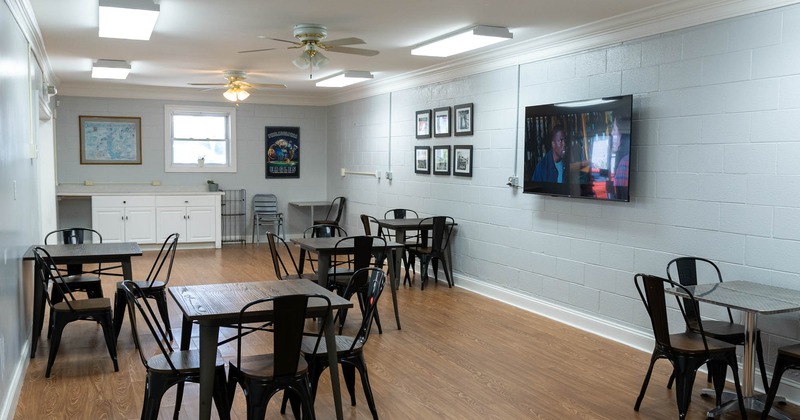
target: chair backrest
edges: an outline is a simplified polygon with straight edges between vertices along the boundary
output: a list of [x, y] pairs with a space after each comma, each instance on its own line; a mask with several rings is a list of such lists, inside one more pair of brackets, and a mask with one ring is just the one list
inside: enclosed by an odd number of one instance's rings
[[[691, 292], [684, 286], [674, 281], [656, 276], [644, 274], [635, 274], [634, 280], [637, 290], [651, 319], [651, 323], [657, 345], [665, 347], [671, 347], [669, 324], [665, 293], [665, 284], [678, 289], [686, 295], [686, 300], [690, 306], [697, 310], [697, 302]], [[708, 347], [701, 322], [698, 322], [699, 329], [706, 351], [708, 351]]]
[[255, 194], [252, 199], [253, 209], [253, 213], [263, 215], [276, 215], [279, 213], [278, 208], [278, 204], [276, 195], [272, 194]]
[[[248, 315], [272, 307], [273, 319], [272, 325], [274, 364], [274, 378], [292, 376], [296, 374], [304, 332], [306, 318], [314, 316], [321, 320], [321, 325], [325, 325], [330, 314], [331, 302], [326, 296], [314, 294], [298, 294], [259, 299], [247, 304], [241, 309], [238, 320], [237, 357], [237, 366], [241, 366], [241, 359], [243, 331], [243, 325], [251, 321]], [[321, 327], [315, 334], [316, 338], [315, 353], [319, 346], [323, 332]], [[313, 313], [307, 311], [312, 302], [320, 308]]]
[[[166, 238], [161, 248], [147, 277], [148, 287], [152, 287], [156, 281], [161, 281], [166, 285], [169, 281], [171, 274], [175, 253], [177, 246], [179, 237], [179, 233], [173, 233]], [[166, 264], [166, 270], [164, 267]]]
[[385, 240], [382, 238], [361, 235], [363, 236], [351, 236], [342, 238], [336, 243], [335, 248], [348, 247], [352, 246], [354, 250], [352, 254], [348, 255], [337, 252], [333, 252], [333, 259], [331, 262], [331, 267], [335, 267], [338, 265], [349, 262], [351, 264], [350, 268], [355, 271], [367, 267], [371, 264], [374, 239], [381, 239], [385, 245]]
[[426, 228], [422, 226], [431, 223], [432, 223], [431, 234], [431, 247], [434, 252], [441, 252], [446, 249], [449, 245], [451, 233], [455, 223], [453, 218], [448, 216], [433, 216], [421, 220], [418, 226], [419, 232], [424, 232]]
[[361, 298], [364, 302], [364, 306], [362, 323], [351, 346], [350, 351], [359, 343], [364, 344], [368, 339], [377, 308], [378, 301], [383, 291], [386, 280], [386, 274], [381, 268], [375, 267], [366, 267], [358, 270], [353, 274], [343, 295], [348, 297], [357, 291], [361, 291]]
[[[152, 342], [149, 340], [143, 340], [143, 336], [141, 336], [138, 323], [140, 319], [150, 332], [160, 352], [164, 357], [172, 371], [177, 374], [178, 370], [169, 356], [174, 351], [171, 345], [166, 332], [166, 328], [159, 322], [159, 318], [141, 289], [133, 280], [124, 280], [122, 284], [127, 302], [127, 308], [135, 342], [137, 346], [140, 357], [144, 366], [149, 368], [148, 361], [148, 356], [152, 357], [155, 352], [150, 350], [145, 350], [143, 344]], [[141, 315], [137, 318], [137, 311]]]
[[389, 218], [397, 219], [414, 218], [418, 218], [419, 216], [417, 212], [413, 210], [409, 209], [399, 208], [394, 208], [396, 209], [391, 209], [385, 212], [384, 219], [391, 219]]
[[[338, 224], [340, 220], [345, 206], [346, 198], [341, 196], [333, 199], [327, 213], [325, 220], [334, 221]], [[336, 214], [335, 218], [332, 218], [333, 213], [335, 208]]]
[[42, 283], [42, 289], [46, 300], [51, 308], [54, 306], [48, 294], [49, 285], [52, 281], [54, 290], [56, 289], [64, 296], [64, 300], [71, 311], [74, 310], [71, 301], [77, 300], [76, 299], [58, 268], [52, 259], [48, 251], [41, 247], [35, 247], [33, 251], [36, 269], [39, 273], [35, 273], [35, 278]]
[[[668, 263], [666, 269], [668, 279], [675, 281], [685, 286], [693, 286], [698, 284], [698, 279], [702, 278], [721, 283], [723, 280], [719, 269], [716, 264], [707, 259], [699, 257], [680, 257], [672, 260]], [[687, 321], [692, 323], [696, 323], [700, 316], [684, 299], [682, 305]], [[733, 323], [733, 318], [729, 307], [727, 311], [730, 323]]]
[[74, 227], [72, 228], [67, 228], [55, 230], [49, 233], [45, 236], [44, 243], [49, 245], [49, 241], [52, 235], [56, 243], [67, 244], [83, 244], [86, 238], [87, 239], [94, 243], [96, 237], [97, 243], [103, 243], [102, 235], [96, 230], [88, 228], [78, 228]]
[[365, 214], [361, 214], [360, 217], [364, 229], [365, 235], [369, 236], [373, 236], [373, 229], [372, 225], [375, 224], [375, 230], [376, 236], [383, 237], [384, 233], [378, 223], [378, 221], [375, 217]]
[[346, 237], [347, 235], [346, 230], [336, 225], [330, 224], [317, 224], [306, 228], [303, 234], [303, 238], [310, 237]]
[[[291, 275], [296, 275], [299, 271], [296, 261], [287, 243], [280, 237], [271, 232], [267, 232], [267, 237], [275, 273], [278, 279], [281, 280]], [[282, 248], [290, 259], [294, 271], [290, 273], [280, 254]]]

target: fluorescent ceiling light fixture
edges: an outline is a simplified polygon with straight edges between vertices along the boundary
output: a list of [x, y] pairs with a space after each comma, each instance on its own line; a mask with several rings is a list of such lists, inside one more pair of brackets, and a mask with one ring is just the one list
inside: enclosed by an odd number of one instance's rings
[[122, 60], [108, 60], [100, 59], [93, 64], [92, 73], [92, 78], [109, 79], [126, 79], [131, 69], [131, 65], [127, 62]]
[[617, 100], [613, 99], [593, 99], [591, 100], [578, 101], [572, 102], [568, 102], [555, 104], [555, 106], [562, 107], [580, 107], [587, 106], [596, 105], [614, 102]]
[[116, 38], [140, 40], [149, 40], [159, 14], [160, 6], [153, 0], [99, 0], [99, 36], [106, 38]]
[[321, 87], [342, 87], [372, 79], [373, 75], [367, 71], [347, 71], [345, 72], [320, 81], [316, 83], [316, 86]]
[[248, 98], [251, 95], [245, 90], [235, 86], [228, 89], [223, 95], [226, 99], [233, 102], [242, 101]]
[[425, 56], [446, 57], [468, 51], [480, 48], [513, 38], [513, 34], [509, 32], [508, 28], [503, 27], [485, 26], [480, 25], [468, 29], [452, 33], [440, 38], [420, 45], [413, 49], [410, 54]]

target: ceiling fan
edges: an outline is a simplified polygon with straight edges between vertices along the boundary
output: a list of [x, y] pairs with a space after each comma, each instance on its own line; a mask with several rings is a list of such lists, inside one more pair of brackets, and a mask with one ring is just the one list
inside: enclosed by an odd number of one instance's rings
[[[250, 94], [247, 89], [265, 88], [276, 89], [282, 89], [287, 87], [282, 84], [270, 84], [252, 83], [244, 81], [248, 75], [243, 71], [236, 71], [232, 70], [224, 72], [224, 76], [228, 81], [228, 83], [189, 83], [189, 85], [196, 86], [219, 86], [219, 88], [228, 88], [222, 95], [227, 99], [233, 102], [245, 100]], [[212, 87], [211, 89], [216, 89]]]
[[[367, 56], [373, 56], [380, 53], [375, 50], [348, 47], [347, 45], [353, 45], [366, 44], [362, 39], [352, 37], [323, 42], [327, 35], [327, 27], [316, 24], [299, 24], [294, 26], [293, 35], [299, 42], [275, 38], [267, 38], [273, 40], [293, 44], [289, 49], [297, 48], [302, 50], [301, 54], [291, 62], [297, 67], [301, 69], [315, 70], [321, 68], [330, 60], [322, 54], [322, 51], [326, 51]], [[279, 48], [266, 48], [253, 50], [239, 51], [239, 53], [247, 53], [274, 50]]]

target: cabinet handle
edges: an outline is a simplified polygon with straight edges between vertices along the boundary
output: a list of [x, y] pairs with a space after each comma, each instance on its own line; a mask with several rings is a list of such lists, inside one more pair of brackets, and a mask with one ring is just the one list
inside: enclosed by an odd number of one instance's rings
[[128, 216], [125, 216], [125, 220], [128, 220]]
[[185, 200], [185, 204], [186, 202], [188, 205], [189, 201], [190, 200]]
[[125, 200], [123, 200], [123, 204], [126, 204], [128, 202]]

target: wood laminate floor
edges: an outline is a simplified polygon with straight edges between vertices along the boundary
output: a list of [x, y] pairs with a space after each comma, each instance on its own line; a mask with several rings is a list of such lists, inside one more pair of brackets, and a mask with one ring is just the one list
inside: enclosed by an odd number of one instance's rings
[[[398, 293], [402, 330], [395, 329], [389, 286], [379, 302], [384, 334], [374, 329], [365, 350], [372, 387], [381, 419], [675, 419], [677, 415], [674, 390], [665, 389], [670, 370], [667, 361], [658, 362], [640, 412], [632, 410], [651, 355], [548, 319], [442, 283], [421, 289], [402, 285]], [[30, 362], [14, 419], [139, 419], [144, 390], [145, 371], [133, 342], [127, 318], [118, 343], [120, 372], [114, 372], [98, 324], [80, 321], [67, 326], [50, 378], [44, 378], [49, 341], [42, 337], [37, 357]], [[179, 250], [170, 285], [178, 285], [274, 279], [267, 246], [231, 245], [219, 250]], [[705, 374], [699, 374], [687, 419], [706, 419], [705, 412], [713, 406], [713, 399], [699, 395], [705, 384]], [[356, 406], [351, 406], [342, 381], [345, 419], [371, 418], [359, 379], [356, 382]], [[322, 379], [315, 408], [319, 419], [335, 418], [327, 372]], [[188, 384], [180, 413], [183, 419], [197, 419], [197, 385]], [[149, 252], [134, 260], [134, 275], [147, 275], [155, 253]], [[162, 401], [160, 418], [171, 419], [176, 393], [171, 389]], [[241, 389], [237, 389], [232, 411], [233, 419], [245, 419], [245, 407]], [[175, 337], [180, 337], [180, 312], [169, 297], [171, 320]], [[279, 418], [280, 394], [271, 400], [267, 418]], [[348, 317], [345, 332], [354, 333], [360, 318], [355, 310]], [[117, 277], [104, 278], [105, 295], [113, 298]], [[228, 344], [219, 349], [225, 358], [235, 358], [235, 346]], [[800, 409], [790, 404], [780, 407], [791, 416], [800, 418]], [[739, 418], [738, 413], [724, 416], [725, 420]], [[192, 345], [197, 346], [197, 332], [195, 328]]]

